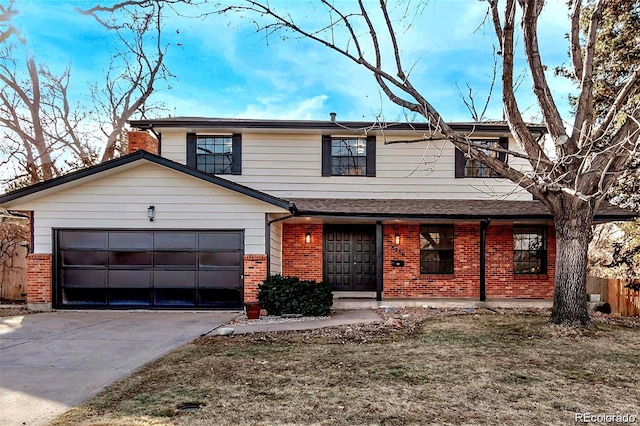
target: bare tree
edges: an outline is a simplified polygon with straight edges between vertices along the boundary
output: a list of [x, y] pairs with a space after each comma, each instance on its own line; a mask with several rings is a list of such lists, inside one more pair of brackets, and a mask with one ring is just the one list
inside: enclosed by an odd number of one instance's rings
[[[506, 0], [501, 7], [496, 0], [487, 0], [490, 19], [497, 41], [501, 62], [502, 96], [505, 118], [521, 151], [505, 150], [507, 154], [528, 159], [530, 171], [515, 170], [506, 162], [488, 154], [486, 146], [476, 145], [473, 140], [456, 133], [415, 85], [404, 63], [396, 27], [399, 22], [394, 19], [388, 2], [381, 0], [376, 4], [360, 0], [349, 10], [349, 5], [326, 0], [313, 2], [327, 13], [316, 12], [313, 20], [300, 21], [287, 10], [279, 10], [267, 1], [244, 0], [228, 5], [219, 5], [219, 13], [237, 13], [252, 20], [259, 32], [266, 35], [288, 31], [312, 40], [346, 58], [369, 71], [381, 89], [392, 102], [424, 117], [436, 133], [440, 133], [468, 157], [484, 164], [500, 175], [520, 185], [544, 204], [554, 216], [557, 241], [556, 274], [552, 322], [569, 325], [591, 325], [586, 299], [587, 248], [591, 239], [593, 218], [603, 201], [608, 190], [625, 172], [625, 164], [639, 144], [640, 112], [628, 99], [639, 91], [637, 63], [618, 90], [614, 101], [603, 115], [595, 116], [592, 101], [594, 48], [605, 1], [598, 0], [590, 15], [587, 36], [582, 40], [578, 31], [572, 29], [569, 39], [573, 71], [579, 89], [573, 121], [569, 126], [562, 120], [548, 83], [538, 41], [538, 21], [544, 6], [544, 0]], [[521, 113], [514, 89], [516, 82], [514, 68], [515, 42], [517, 36], [522, 37], [524, 50], [533, 87], [546, 127], [555, 147], [555, 154], [549, 156], [538, 139], [529, 129]], [[572, 28], [578, 28], [583, 2], [576, 0], [570, 10]], [[403, 16], [408, 16], [402, 5]]]
[[70, 168], [86, 167], [112, 158], [117, 155], [127, 120], [157, 107], [148, 101], [158, 82], [171, 77], [164, 64], [165, 49], [161, 37], [163, 10], [163, 2], [146, 2], [142, 5], [124, 3], [112, 11], [92, 9], [81, 12], [98, 20], [108, 33], [114, 34], [117, 42], [103, 82], [90, 84], [89, 92], [94, 105], [86, 106], [72, 103], [70, 93], [71, 71], [69, 67], [57, 76], [46, 65], [38, 64], [29, 51], [27, 41], [19, 36], [19, 32], [10, 22], [17, 13], [12, 3], [6, 8], [0, 8], [1, 38], [0, 53], [0, 80], [4, 83], [0, 89], [0, 126], [4, 129], [2, 149], [7, 164], [19, 164], [11, 183], [33, 183], [51, 178]]

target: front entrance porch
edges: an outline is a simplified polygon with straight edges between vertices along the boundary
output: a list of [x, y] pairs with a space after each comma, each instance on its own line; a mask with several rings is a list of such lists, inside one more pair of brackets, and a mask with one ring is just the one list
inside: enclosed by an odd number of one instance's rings
[[511, 220], [476, 221], [468, 220], [387, 219], [381, 220], [353, 218], [339, 220], [324, 218], [295, 218], [282, 222], [282, 269], [277, 271], [285, 275], [318, 281], [328, 281], [333, 287], [337, 305], [353, 299], [360, 303], [371, 302], [369, 307], [393, 303], [411, 306], [432, 305], [431, 300], [463, 301], [463, 307], [472, 307], [466, 301], [538, 300], [550, 299], [553, 295], [555, 264], [555, 234], [552, 222], [529, 225], [525, 229], [543, 229], [546, 249], [541, 252], [531, 249], [524, 253], [533, 259], [544, 255], [544, 267], [540, 271], [523, 273], [520, 267], [521, 250], [516, 253], [516, 230], [523, 229], [522, 225]]

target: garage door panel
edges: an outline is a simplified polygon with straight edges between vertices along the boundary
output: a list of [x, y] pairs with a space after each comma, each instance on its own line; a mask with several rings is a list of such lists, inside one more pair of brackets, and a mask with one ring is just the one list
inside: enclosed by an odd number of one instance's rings
[[237, 267], [239, 268], [242, 263], [242, 254], [239, 252], [199, 252], [199, 267]]
[[103, 267], [107, 265], [107, 251], [81, 251], [63, 250], [61, 253], [62, 266], [92, 266]]
[[113, 251], [109, 253], [109, 267], [128, 267], [133, 266], [150, 267], [152, 263], [152, 257], [151, 252], [145, 251]]
[[200, 289], [199, 294], [200, 299], [198, 303], [202, 306], [213, 307], [241, 307], [242, 293], [242, 289], [226, 289]]
[[196, 233], [174, 232], [168, 233], [156, 232], [154, 236], [154, 248], [157, 249], [191, 250], [196, 250], [197, 244]]
[[237, 232], [218, 232], [214, 233], [203, 233], [199, 235], [199, 246], [200, 250], [211, 250], [238, 249], [242, 249], [242, 235]]
[[144, 250], [149, 250], [153, 247], [152, 232], [109, 232], [109, 241], [108, 243], [109, 249], [133, 250], [137, 249]]
[[225, 270], [205, 271], [199, 270], [199, 288], [237, 288], [241, 286], [240, 279], [240, 274], [238, 270]]
[[155, 288], [196, 288], [196, 271], [153, 271], [153, 282]]
[[190, 267], [195, 268], [197, 265], [197, 252], [181, 251], [160, 251], [154, 253], [154, 265], [157, 267]]
[[149, 289], [131, 288], [125, 288], [117, 289], [111, 288], [109, 291], [109, 304], [119, 306], [129, 306], [133, 305], [138, 306], [150, 306], [152, 293]]
[[62, 271], [63, 287], [90, 288], [106, 288], [106, 270], [76, 269], [67, 269]]
[[64, 288], [62, 292], [62, 301], [64, 304], [75, 305], [79, 305], [106, 306], [107, 302], [107, 289], [105, 288], [100, 289], [92, 288]]
[[68, 248], [80, 249], [84, 248], [105, 249], [107, 248], [107, 233], [103, 231], [66, 231], [61, 234], [59, 240], [59, 247], [63, 249]]
[[152, 288], [152, 274], [150, 270], [109, 270], [108, 275], [108, 287], [121, 289], [124, 288], [130, 288], [134, 289], [139, 288]]
[[157, 289], [155, 292], [155, 305], [164, 306], [191, 306], [195, 305], [195, 298], [196, 294], [195, 290], [185, 289], [167, 288], [165, 289]]

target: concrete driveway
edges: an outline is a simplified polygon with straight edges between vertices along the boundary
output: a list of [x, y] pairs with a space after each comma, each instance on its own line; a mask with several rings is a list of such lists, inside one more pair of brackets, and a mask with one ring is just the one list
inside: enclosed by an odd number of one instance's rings
[[144, 364], [237, 316], [238, 312], [137, 312], [115, 311], [71, 312], [62, 311], [23, 316], [0, 318], [0, 426], [45, 424], [71, 407], [80, 403], [106, 386]]

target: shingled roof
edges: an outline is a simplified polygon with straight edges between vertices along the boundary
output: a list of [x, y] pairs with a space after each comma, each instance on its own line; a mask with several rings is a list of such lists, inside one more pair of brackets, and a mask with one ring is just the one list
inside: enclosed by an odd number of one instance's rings
[[[383, 218], [449, 219], [499, 219], [522, 220], [553, 220], [553, 216], [540, 201], [472, 200], [412, 199], [340, 199], [318, 198], [295, 198], [288, 200], [294, 203], [297, 210], [295, 215], [302, 216], [376, 217]], [[629, 220], [636, 218], [636, 213], [611, 205], [606, 205], [596, 214], [595, 221], [604, 221]]]

